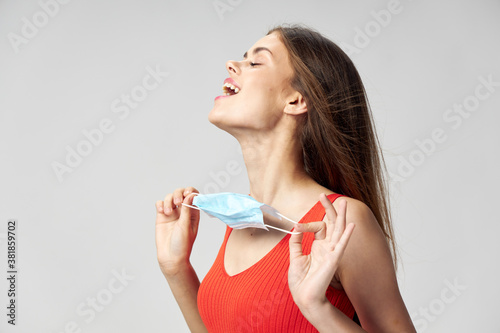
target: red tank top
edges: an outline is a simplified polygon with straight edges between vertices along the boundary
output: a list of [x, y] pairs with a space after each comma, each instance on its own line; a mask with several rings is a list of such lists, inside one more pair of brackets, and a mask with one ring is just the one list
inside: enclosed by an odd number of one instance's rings
[[[291, 235], [287, 234], [272, 250], [256, 263], [247, 269], [233, 276], [229, 276], [225, 270], [224, 263], [225, 247], [232, 228], [227, 226], [223, 242], [213, 265], [201, 283], [197, 297], [198, 308], [202, 319], [208, 331], [220, 333], [237, 332], [319, 332], [307, 320], [302, 314], [294, 302], [288, 286], [289, 250], [289, 239]], [[352, 319], [354, 315], [354, 309], [345, 292], [329, 286], [326, 292], [327, 299], [342, 312]], [[323, 206], [319, 200], [298, 223], [302, 223], [323, 220], [325, 213]], [[303, 239], [303, 253], [309, 255], [314, 237], [313, 233], [305, 233]], [[327, 196], [332, 203], [341, 194], [331, 194]]]

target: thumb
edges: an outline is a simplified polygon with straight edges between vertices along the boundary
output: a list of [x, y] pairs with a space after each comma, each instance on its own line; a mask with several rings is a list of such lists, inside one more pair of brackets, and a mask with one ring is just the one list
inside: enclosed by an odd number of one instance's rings
[[[302, 244], [303, 234], [302, 232], [298, 234], [292, 234], [289, 240], [289, 244], [290, 260], [291, 261], [295, 258], [299, 257], [303, 255], [302, 248]], [[298, 231], [296, 226], [294, 231]]]
[[296, 228], [295, 226], [296, 231], [303, 232], [313, 232], [315, 237], [315, 240], [320, 240], [325, 239], [326, 235], [326, 226], [325, 222], [321, 221], [316, 221], [318, 222], [301, 223], [297, 224]]
[[185, 205], [189, 205], [192, 206], [192, 203], [195, 195], [199, 194], [198, 193], [192, 192], [187, 195], [184, 199], [181, 205], [181, 209], [180, 216], [182, 217], [181, 221], [182, 220], [188, 223], [194, 218], [195, 219], [199, 218], [199, 210], [195, 208], [192, 208]]

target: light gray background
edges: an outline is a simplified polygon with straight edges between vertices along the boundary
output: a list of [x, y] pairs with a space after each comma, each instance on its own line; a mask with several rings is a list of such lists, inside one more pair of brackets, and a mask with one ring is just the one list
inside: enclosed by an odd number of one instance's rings
[[[391, 199], [402, 264], [398, 274], [402, 294], [419, 332], [500, 332], [497, 303], [500, 296], [498, 258], [498, 214], [499, 158], [498, 153], [500, 88], [499, 1], [433, 1], [401, 0], [385, 27], [377, 22], [373, 13], [389, 9], [391, 1], [242, 1], [76, 0], [60, 5], [58, 11], [44, 23], [41, 5], [38, 1], [0, 0], [0, 190], [0, 265], [4, 276], [6, 269], [6, 223], [9, 218], [18, 219], [18, 326], [6, 324], [7, 280], [0, 278], [0, 332], [63, 332], [72, 321], [82, 332], [184, 332], [188, 330], [168, 286], [157, 265], [154, 240], [155, 202], [179, 186], [195, 186], [201, 191], [249, 192], [246, 173], [236, 140], [207, 122], [207, 116], [227, 74], [224, 61], [239, 58], [276, 23], [303, 22], [325, 34], [349, 52], [365, 82], [391, 178]], [[202, 214], [199, 233], [192, 255], [192, 262], [201, 280], [210, 267], [222, 241], [225, 225]], [[107, 117], [114, 126], [71, 173], [65, 173], [59, 182], [51, 164], [65, 163], [67, 145], [72, 149], [86, 139], [82, 131], [95, 129]], [[113, 112], [111, 104], [123, 94], [138, 93], [148, 66], [170, 74], [126, 116]], [[34, 14], [42, 22], [37, 34], [19, 46], [16, 53], [8, 34], [22, 35], [23, 17], [32, 22]], [[450, 107], [470, 102], [470, 116], [451, 121], [445, 118]], [[424, 154], [416, 141], [428, 143], [435, 128], [440, 128], [442, 140]], [[104, 304], [92, 319], [87, 302], [94, 297]], [[486, 98], [480, 79], [489, 77], [497, 83]], [[115, 278], [115, 274], [126, 272], [130, 279], [121, 285]], [[358, 32], [367, 29], [371, 36], [362, 46]], [[413, 171], [404, 170], [402, 160], [413, 161]], [[216, 11], [216, 3], [231, 7], [222, 13]], [[481, 101], [475, 97], [476, 87], [482, 95]], [[238, 170], [229, 175], [228, 166]]]

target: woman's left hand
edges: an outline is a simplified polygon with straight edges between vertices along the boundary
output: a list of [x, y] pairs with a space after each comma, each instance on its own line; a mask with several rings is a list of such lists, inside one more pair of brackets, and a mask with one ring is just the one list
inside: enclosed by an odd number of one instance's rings
[[[340, 200], [339, 204], [340, 208], [338, 214], [332, 204], [325, 194], [320, 194], [320, 200], [324, 207], [327, 217], [327, 223], [322, 221], [298, 224], [293, 231], [298, 231], [302, 234], [293, 234], [290, 239], [289, 243], [290, 255], [290, 265], [288, 275], [288, 281], [290, 290], [294, 300], [302, 312], [307, 311], [311, 311], [327, 302], [326, 295], [327, 288], [331, 282], [340, 262], [342, 256], [354, 228], [354, 224], [350, 223], [346, 228], [346, 218], [347, 200]], [[302, 244], [303, 232], [314, 232], [315, 239], [312, 244], [310, 255], [304, 255], [302, 251]]]

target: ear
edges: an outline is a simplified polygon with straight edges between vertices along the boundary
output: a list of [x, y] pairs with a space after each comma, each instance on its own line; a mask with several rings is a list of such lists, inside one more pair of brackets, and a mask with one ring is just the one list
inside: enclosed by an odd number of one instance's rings
[[308, 111], [307, 106], [305, 100], [301, 94], [297, 92], [295, 92], [295, 93], [291, 95], [287, 101], [287, 102], [284, 109], [284, 113], [292, 115], [299, 115], [304, 113]]

